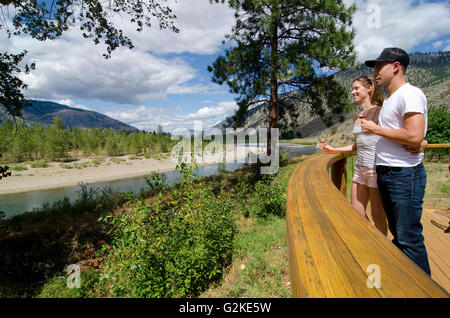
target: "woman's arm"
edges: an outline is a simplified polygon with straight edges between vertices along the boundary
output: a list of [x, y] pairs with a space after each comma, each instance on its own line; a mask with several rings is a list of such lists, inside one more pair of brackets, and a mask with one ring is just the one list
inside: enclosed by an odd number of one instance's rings
[[357, 149], [357, 146], [356, 141], [351, 145], [335, 148], [330, 146], [325, 143], [324, 144], [320, 146], [321, 150], [327, 153], [334, 154], [338, 153], [349, 152], [353, 151]]

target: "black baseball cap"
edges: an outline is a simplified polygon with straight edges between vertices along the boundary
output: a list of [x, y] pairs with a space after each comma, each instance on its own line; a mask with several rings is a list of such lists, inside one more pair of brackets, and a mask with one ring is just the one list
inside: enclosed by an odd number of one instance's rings
[[374, 68], [376, 62], [398, 62], [406, 68], [409, 64], [409, 56], [403, 49], [397, 48], [385, 48], [376, 60], [369, 60], [365, 61], [365, 65], [371, 68]]

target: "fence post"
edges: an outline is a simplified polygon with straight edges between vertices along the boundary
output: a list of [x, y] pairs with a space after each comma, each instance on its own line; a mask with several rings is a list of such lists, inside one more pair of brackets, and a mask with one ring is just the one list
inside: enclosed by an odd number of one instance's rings
[[346, 196], [347, 184], [347, 170], [346, 168], [347, 158], [343, 158], [335, 163], [332, 167], [331, 176], [332, 176], [332, 180], [335, 185], [344, 196]]

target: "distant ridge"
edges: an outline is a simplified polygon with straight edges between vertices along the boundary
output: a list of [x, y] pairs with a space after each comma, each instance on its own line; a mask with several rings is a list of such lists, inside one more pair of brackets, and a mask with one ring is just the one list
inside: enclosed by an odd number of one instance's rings
[[[30, 127], [36, 124], [47, 125], [51, 125], [54, 117], [60, 117], [66, 129], [71, 129], [75, 127], [84, 128], [111, 128], [118, 131], [128, 131], [126, 132], [138, 131], [138, 129], [134, 127], [94, 111], [85, 110], [71, 107], [48, 101], [26, 100], [27, 106], [22, 108], [24, 126]], [[0, 121], [11, 117], [0, 110]]]

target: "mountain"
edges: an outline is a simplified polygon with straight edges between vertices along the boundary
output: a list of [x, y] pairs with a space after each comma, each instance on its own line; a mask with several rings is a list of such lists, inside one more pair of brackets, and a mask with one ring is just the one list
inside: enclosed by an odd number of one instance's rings
[[[25, 101], [27, 105], [22, 109], [24, 125], [28, 127], [36, 124], [51, 125], [54, 117], [60, 117], [66, 129], [71, 129], [76, 126], [83, 128], [111, 128], [120, 131], [124, 130], [128, 132], [137, 131], [137, 129], [129, 125], [96, 112], [76, 108], [72, 108], [67, 106], [52, 102], [32, 100]], [[0, 122], [9, 117], [9, 116], [0, 110]]]
[[[450, 106], [450, 52], [425, 53], [415, 53], [410, 55], [410, 64], [407, 69], [406, 73], [407, 81], [413, 85], [422, 89], [427, 96], [428, 106], [436, 106], [445, 105]], [[325, 130], [329, 132], [343, 131], [352, 126], [352, 114], [348, 114], [344, 116], [334, 116], [330, 113], [326, 113], [325, 118], [320, 118], [312, 113], [308, 105], [293, 100], [296, 105], [299, 115], [299, 120], [294, 122], [289, 116], [285, 116], [279, 119], [280, 135], [285, 138], [313, 136]], [[268, 127], [268, 120], [269, 108], [268, 103], [263, 103], [249, 110], [245, 118], [245, 122], [242, 128], [253, 128]], [[372, 74], [372, 70], [364, 65], [357, 68], [344, 71], [334, 74], [337, 81], [347, 89], [348, 94], [350, 94], [353, 81], [357, 76], [368, 75]], [[220, 129], [224, 129], [233, 125], [233, 119], [227, 119], [214, 126]], [[341, 122], [342, 127], [338, 128], [334, 127]]]
[[[407, 69], [406, 74], [406, 78], [409, 83], [422, 89], [427, 97], [428, 105], [450, 105], [450, 51], [445, 52], [427, 53], [415, 53], [410, 56], [410, 64]], [[349, 70], [335, 74], [336, 79], [350, 91], [351, 86], [354, 78], [363, 75], [372, 74], [373, 69], [367, 67], [364, 65], [355, 70]]]

